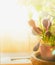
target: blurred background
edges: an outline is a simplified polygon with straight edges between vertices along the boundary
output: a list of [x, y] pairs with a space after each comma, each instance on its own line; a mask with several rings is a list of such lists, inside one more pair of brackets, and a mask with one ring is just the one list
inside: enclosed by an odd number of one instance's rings
[[51, 19], [55, 20], [55, 0], [0, 0], [0, 53], [32, 53], [33, 52], [33, 48], [36, 43], [37, 43], [39, 39], [38, 36], [34, 36], [32, 33], [31, 27], [28, 25], [28, 21], [31, 19], [35, 20], [36, 24], [40, 25], [40, 22], [43, 17], [49, 17], [50, 18], [51, 16]]

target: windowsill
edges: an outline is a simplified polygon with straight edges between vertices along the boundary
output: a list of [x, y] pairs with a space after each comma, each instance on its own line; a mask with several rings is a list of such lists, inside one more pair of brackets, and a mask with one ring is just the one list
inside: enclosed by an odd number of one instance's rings
[[[0, 56], [1, 56], [1, 62], [0, 63], [1, 65], [32, 65], [32, 64], [29, 58], [31, 57], [27, 54], [20, 55], [20, 54], [14, 54], [14, 53], [13, 54], [3, 54], [3, 55], [1, 54]], [[11, 60], [12, 58], [13, 60]], [[12, 55], [14, 55], [12, 56]], [[26, 55], [24, 56], [24, 55]], [[20, 56], [19, 55], [20, 55]]]
[[[3, 65], [32, 65], [31, 61], [28, 59], [22, 59], [11, 61], [9, 61], [5, 59], [6, 60], [2, 63], [0, 64]], [[4, 62], [5, 62], [5, 63], [4, 64]]]

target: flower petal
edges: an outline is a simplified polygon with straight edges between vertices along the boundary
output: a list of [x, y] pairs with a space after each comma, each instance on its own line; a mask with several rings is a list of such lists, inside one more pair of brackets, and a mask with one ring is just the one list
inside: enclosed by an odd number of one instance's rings
[[33, 28], [37, 34], [40, 34], [38, 35], [42, 34], [43, 31], [41, 31], [43, 30], [38, 27], [33, 27]]
[[29, 22], [28, 22], [30, 26], [35, 27], [35, 21], [31, 19]]
[[51, 25], [51, 22], [48, 20], [50, 19], [44, 19], [43, 21], [43, 25], [47, 31], [50, 27]]
[[47, 37], [50, 37], [51, 36], [51, 32], [49, 31], [47, 31], [46, 34]]

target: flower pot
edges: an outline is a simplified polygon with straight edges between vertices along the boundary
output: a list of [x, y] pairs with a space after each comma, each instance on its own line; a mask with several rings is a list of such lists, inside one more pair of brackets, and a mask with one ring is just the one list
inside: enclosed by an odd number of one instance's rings
[[41, 44], [40, 47], [40, 52], [42, 59], [49, 60], [55, 60], [55, 55], [53, 54], [52, 53], [55, 48], [55, 47], [49, 46], [50, 45]]
[[36, 52], [32, 54], [31, 59], [33, 65], [55, 65], [55, 61], [47, 61], [42, 59], [40, 53], [41, 52]]

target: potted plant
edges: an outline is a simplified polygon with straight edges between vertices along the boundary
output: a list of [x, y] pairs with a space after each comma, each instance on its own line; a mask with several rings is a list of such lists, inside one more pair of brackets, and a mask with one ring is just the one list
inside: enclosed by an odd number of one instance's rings
[[[33, 34], [37, 35], [41, 38], [40, 39], [39, 43], [35, 46], [33, 50], [35, 51], [39, 50], [39, 53], [42, 59], [48, 61], [55, 61], [55, 23], [52, 23], [52, 21], [49, 21], [51, 20], [46, 18], [41, 21], [42, 25], [42, 27], [41, 29], [39, 25], [39, 27], [36, 26], [35, 21], [31, 19], [29, 22], [29, 24], [32, 28]], [[38, 55], [38, 53], [35, 53], [35, 55]]]

